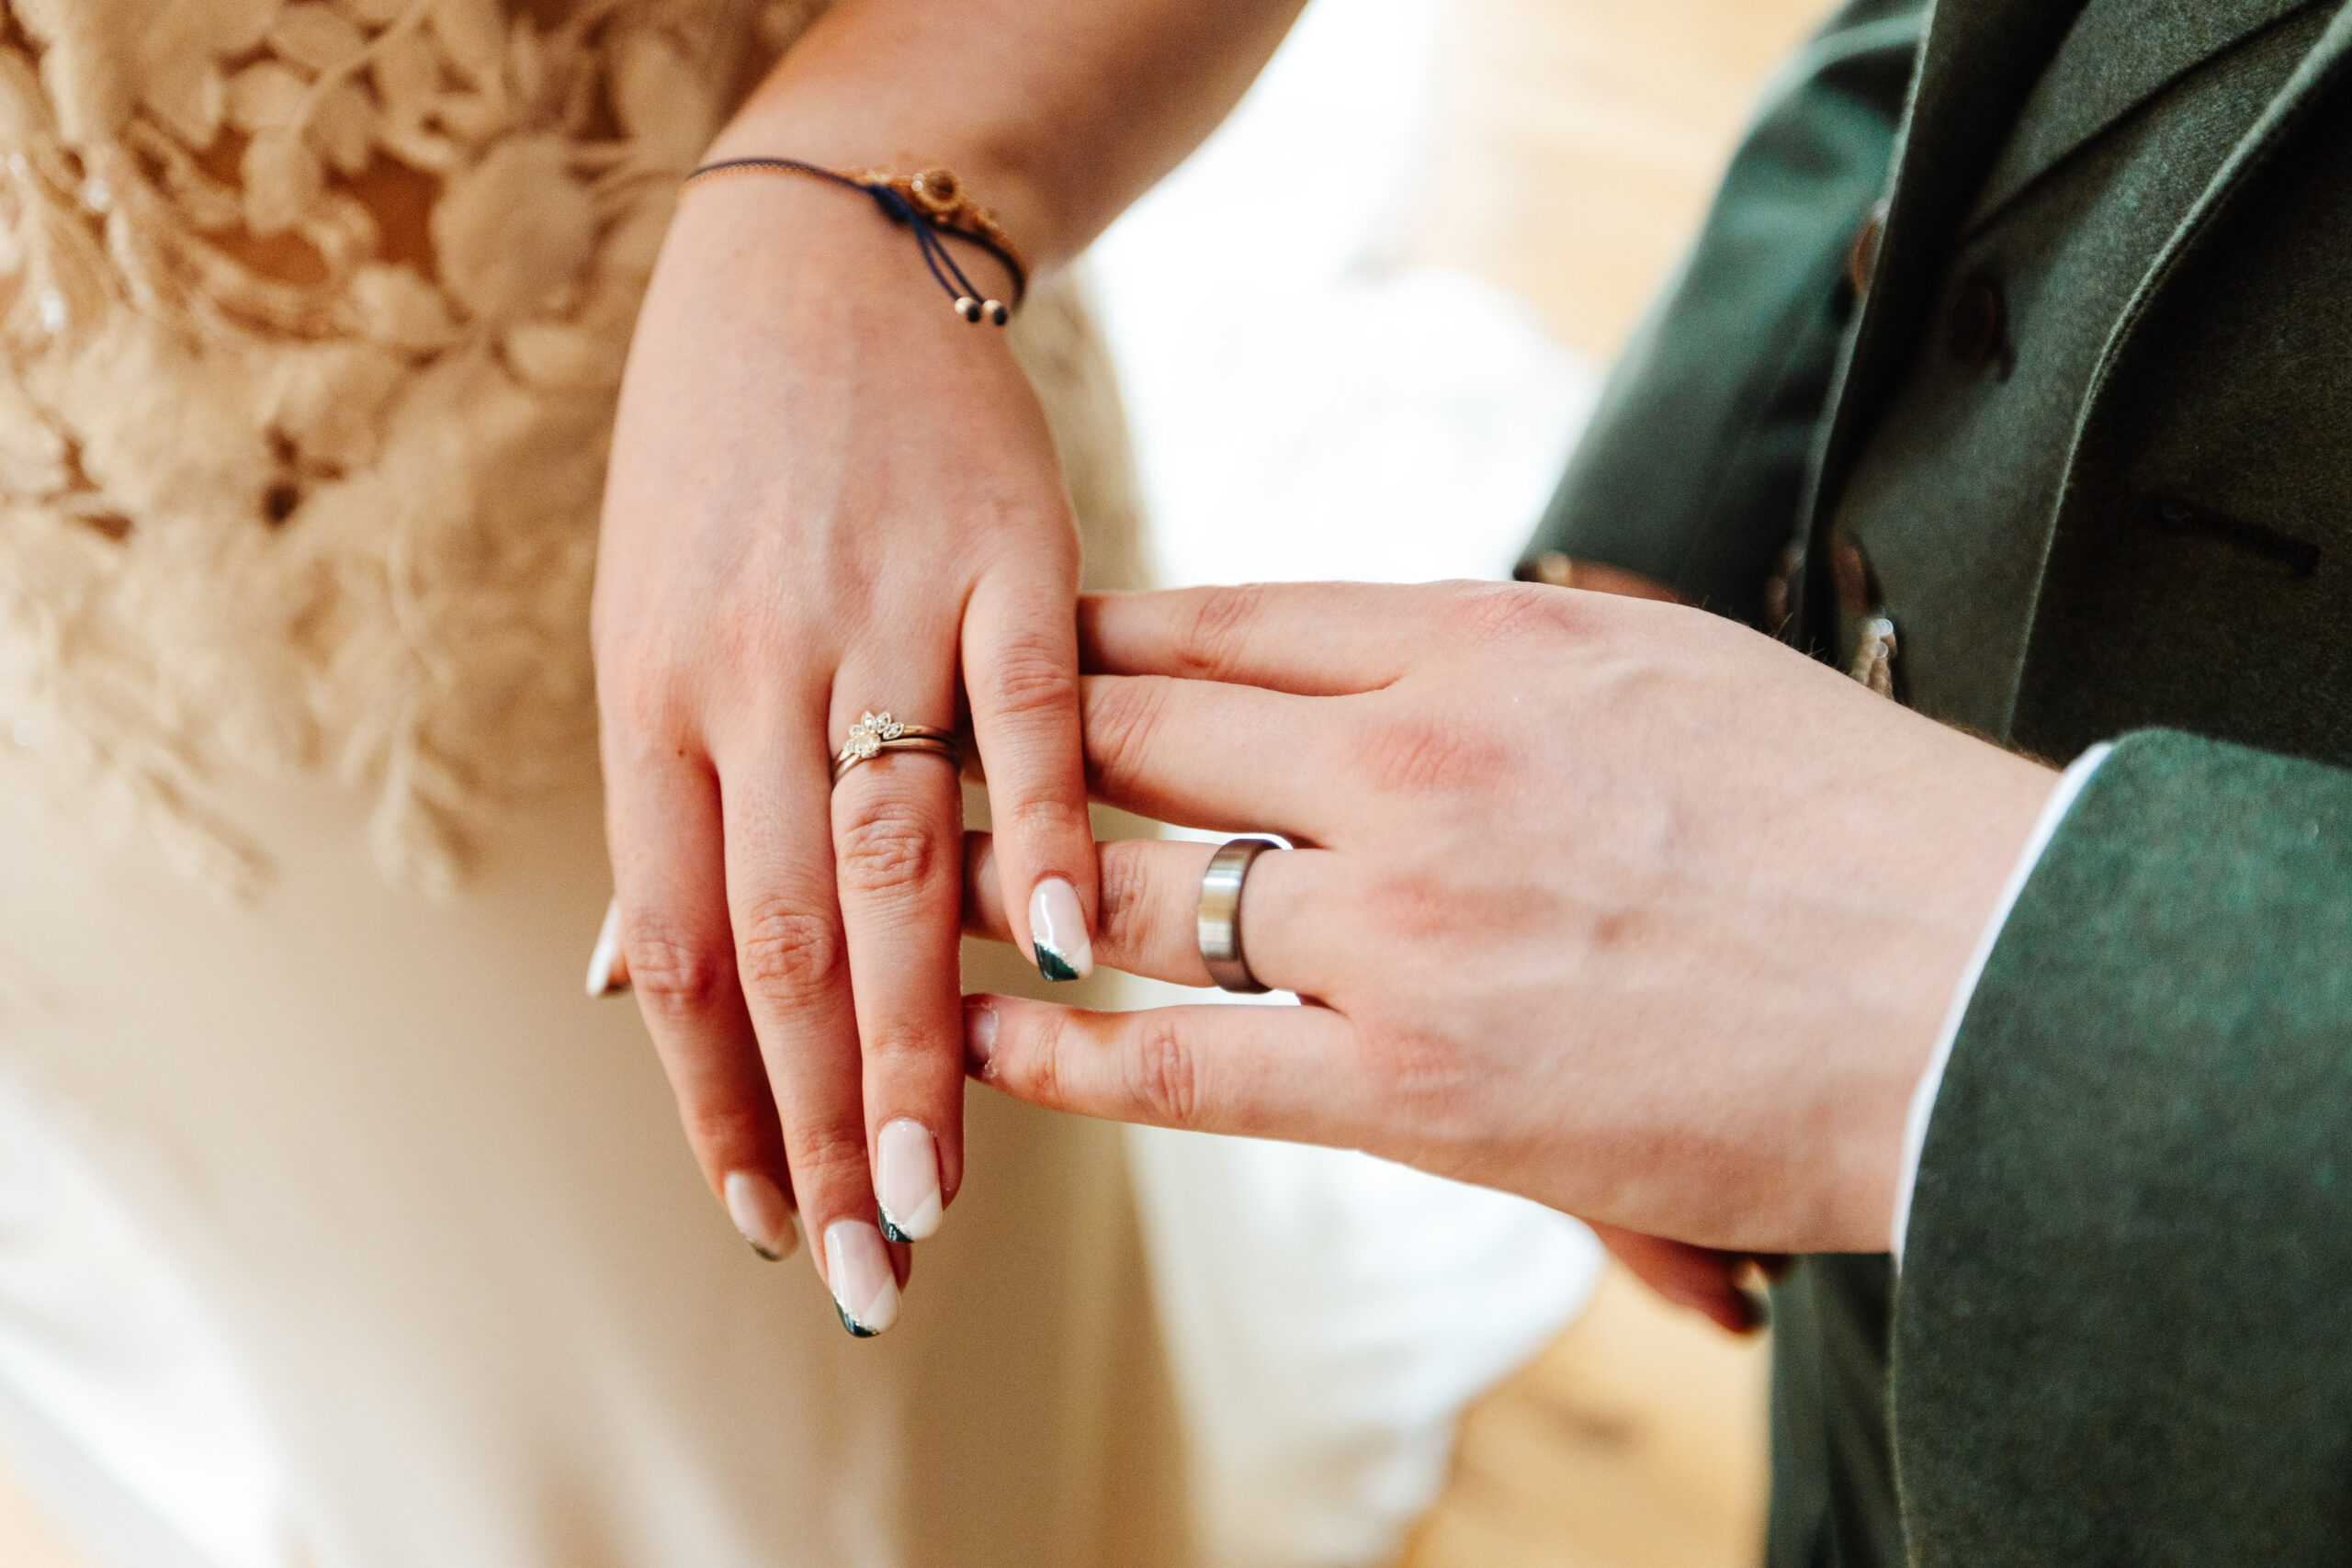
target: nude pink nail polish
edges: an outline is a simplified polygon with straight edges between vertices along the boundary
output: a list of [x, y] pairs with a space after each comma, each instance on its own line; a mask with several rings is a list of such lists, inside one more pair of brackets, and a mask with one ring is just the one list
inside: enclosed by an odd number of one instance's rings
[[890, 1241], [911, 1242], [927, 1239], [937, 1232], [944, 1214], [942, 1183], [935, 1141], [929, 1131], [910, 1118], [899, 1118], [887, 1124], [876, 1137], [876, 1186], [883, 1234]]
[[835, 1221], [825, 1232], [826, 1277], [844, 1328], [856, 1337], [874, 1337], [890, 1327], [898, 1315], [899, 1297], [891, 1261], [880, 1233], [874, 1224], [854, 1220]]

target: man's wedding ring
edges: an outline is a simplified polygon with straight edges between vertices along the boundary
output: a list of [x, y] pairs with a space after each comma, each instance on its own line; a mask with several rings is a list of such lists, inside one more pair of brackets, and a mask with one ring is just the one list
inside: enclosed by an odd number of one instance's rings
[[867, 711], [852, 727], [832, 764], [831, 776], [835, 785], [853, 769], [888, 751], [919, 752], [941, 757], [949, 761], [952, 769], [961, 772], [963, 752], [960, 743], [952, 731], [900, 721], [888, 712]]
[[1252, 837], [1229, 840], [1214, 853], [1204, 874], [1197, 906], [1196, 933], [1199, 953], [1217, 987], [1231, 993], [1260, 994], [1271, 990], [1250, 972], [1243, 946], [1240, 914], [1244, 885], [1253, 862], [1261, 852], [1284, 847], [1272, 840]]

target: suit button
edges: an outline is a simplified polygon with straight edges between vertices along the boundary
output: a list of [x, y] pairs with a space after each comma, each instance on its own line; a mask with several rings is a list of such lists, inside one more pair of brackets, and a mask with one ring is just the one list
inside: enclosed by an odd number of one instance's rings
[[1890, 204], [1883, 198], [1872, 206], [1854, 238], [1848, 260], [1848, 280], [1856, 298], [1866, 294], [1875, 272]]
[[1983, 366], [1999, 355], [2005, 345], [2007, 307], [1999, 283], [1981, 274], [1964, 283], [1954, 299], [1946, 322], [1945, 342], [1948, 352], [1962, 365], [1972, 367]]

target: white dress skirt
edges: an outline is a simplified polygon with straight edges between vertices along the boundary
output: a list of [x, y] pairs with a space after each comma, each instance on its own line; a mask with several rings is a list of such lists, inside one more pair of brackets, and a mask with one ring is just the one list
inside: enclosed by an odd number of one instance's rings
[[[610, 892], [594, 759], [585, 613], [604, 455], [628, 328], [682, 176], [740, 92], [822, 6], [790, 0], [25, 0], [0, 47], [0, 1458], [100, 1562], [121, 1568], [1020, 1568], [1188, 1562], [1183, 1468], [1117, 1130], [970, 1096], [968, 1180], [939, 1238], [922, 1244], [902, 1322], [877, 1341], [845, 1336], [805, 1256], [770, 1265], [750, 1252], [696, 1175], [636, 1008], [583, 997], [584, 961]], [[1139, 528], [1110, 367], [1069, 290], [1046, 288], [1013, 328], [1054, 423], [1095, 586], [1140, 585]], [[973, 982], [1010, 989], [1027, 970], [1006, 953], [977, 958]]]
[[872, 1342], [845, 1336], [804, 1255], [773, 1266], [753, 1256], [701, 1184], [634, 1006], [583, 998], [582, 957], [608, 890], [594, 788], [581, 787], [502, 836], [463, 896], [442, 907], [384, 886], [348, 801], [327, 787], [257, 792], [236, 805], [280, 869], [260, 902], [228, 908], [135, 847], [112, 846], [19, 801], [0, 817], [0, 1451], [96, 1560], [127, 1568], [521, 1568], [1174, 1564], [1186, 1562], [1182, 1461], [1147, 1295], [1118, 1131], [970, 1095], [970, 1179], [940, 1237], [923, 1244], [900, 1325]]

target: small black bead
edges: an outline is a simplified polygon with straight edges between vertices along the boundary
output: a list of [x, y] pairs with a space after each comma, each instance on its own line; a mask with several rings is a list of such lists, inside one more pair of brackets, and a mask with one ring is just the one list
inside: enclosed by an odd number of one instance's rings
[[1001, 328], [1009, 322], [1010, 312], [1007, 307], [1001, 301], [989, 300], [986, 307], [990, 321]]

